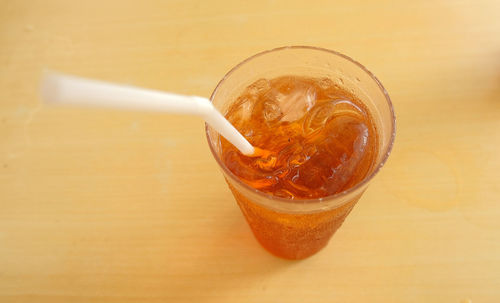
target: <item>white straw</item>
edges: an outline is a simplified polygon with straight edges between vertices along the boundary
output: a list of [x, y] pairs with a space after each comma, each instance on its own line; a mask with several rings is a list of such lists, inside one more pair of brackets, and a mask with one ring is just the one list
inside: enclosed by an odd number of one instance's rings
[[157, 111], [200, 116], [211, 126], [245, 155], [250, 155], [254, 154], [254, 148], [224, 117], [212, 104], [208, 99], [196, 96], [187, 96], [130, 86], [110, 83], [52, 72], [46, 72], [42, 78], [41, 92], [42, 98], [46, 103], [85, 106], [91, 106], [132, 110]]

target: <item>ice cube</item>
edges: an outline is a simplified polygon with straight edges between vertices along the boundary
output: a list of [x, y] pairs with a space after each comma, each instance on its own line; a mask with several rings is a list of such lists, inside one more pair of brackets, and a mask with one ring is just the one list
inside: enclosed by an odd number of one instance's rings
[[335, 111], [335, 107], [338, 101], [332, 101], [330, 102], [324, 102], [317, 105], [310, 111], [305, 119], [303, 124], [304, 132], [307, 134], [312, 132], [323, 127], [329, 119], [333, 117]]
[[312, 87], [302, 86], [298, 86], [288, 94], [282, 94], [277, 95], [277, 100], [282, 113], [281, 121], [293, 122], [302, 118], [308, 110], [309, 110], [315, 105], [316, 101], [316, 90]]
[[329, 136], [335, 145], [329, 147], [346, 150], [349, 153], [355, 154], [357, 152], [364, 152], [368, 141], [368, 127], [363, 121], [354, 117], [346, 115], [337, 116], [327, 123], [325, 131], [333, 135]]
[[259, 189], [271, 186], [278, 182], [278, 177], [271, 172], [264, 171], [258, 167], [258, 166], [253, 160], [249, 160], [247, 157], [236, 151], [230, 151], [224, 155], [224, 161], [228, 169], [240, 177], [241, 180], [253, 187]]
[[359, 165], [365, 156], [368, 143], [369, 129], [362, 121], [351, 116], [341, 116], [335, 118], [328, 123], [327, 128], [335, 135], [328, 137], [325, 141], [325, 150], [332, 155], [330, 159], [337, 159], [336, 163], [332, 163], [330, 174], [328, 178], [333, 181], [328, 183], [327, 188], [329, 192], [335, 192], [344, 187], [354, 176]]
[[316, 165], [310, 162], [306, 162], [305, 164], [292, 170], [290, 174], [291, 175], [293, 174], [292, 178], [286, 182], [293, 190], [301, 192], [307, 195], [307, 193], [323, 187], [324, 183], [322, 176], [324, 167]]
[[255, 101], [254, 101], [249, 98], [241, 98], [236, 104], [231, 107], [229, 112], [224, 116], [229, 117], [229, 121], [236, 127], [239, 125], [245, 125], [250, 118], [255, 105]]
[[263, 78], [258, 80], [248, 87], [247, 89], [249, 93], [249, 94], [257, 96], [257, 95], [261, 95], [266, 93], [266, 91], [270, 90], [271, 86], [269, 80]]
[[263, 106], [262, 107], [264, 120], [269, 123], [275, 122], [275, 121], [279, 119], [282, 115], [281, 109], [277, 101], [269, 99], [263, 102]]
[[355, 103], [349, 100], [338, 100], [336, 103], [336, 115], [347, 115], [352, 116], [357, 118], [361, 118], [366, 115], [366, 113], [364, 109], [359, 106]]
[[303, 124], [304, 132], [308, 134], [324, 127], [327, 123], [329, 121], [335, 117], [343, 115], [354, 116], [352, 117], [361, 118], [365, 113], [363, 109], [362, 109], [354, 103], [348, 100], [331, 100], [333, 101], [320, 102], [309, 111], [305, 119]]
[[274, 172], [276, 164], [277, 164], [277, 157], [275, 154], [271, 154], [266, 157], [259, 157], [255, 159], [255, 164], [260, 170], [268, 172]]

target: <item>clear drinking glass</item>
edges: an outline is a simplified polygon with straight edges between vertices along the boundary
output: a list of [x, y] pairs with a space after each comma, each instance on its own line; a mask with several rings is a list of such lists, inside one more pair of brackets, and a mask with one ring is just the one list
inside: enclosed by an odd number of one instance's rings
[[248, 85], [262, 78], [270, 79], [286, 75], [293, 75], [320, 78], [328, 78], [346, 90], [356, 95], [366, 106], [372, 115], [379, 138], [378, 153], [371, 170], [362, 181], [345, 191], [318, 199], [296, 200], [273, 196], [253, 188], [239, 180], [225, 165], [221, 158], [221, 147], [218, 133], [207, 124], [206, 130], [209, 146], [236, 200], [255, 236], [262, 246], [277, 256], [288, 259], [302, 259], [312, 255], [326, 246], [330, 238], [341, 225], [367, 187], [370, 180], [376, 175], [387, 159], [391, 150], [395, 136], [395, 117], [391, 101], [385, 89], [375, 76], [359, 63], [348, 57], [337, 52], [325, 49], [303, 46], [294, 46], [274, 49], [257, 54], [245, 60], [228, 72], [216, 87], [211, 97], [213, 104], [224, 115], [231, 105]]

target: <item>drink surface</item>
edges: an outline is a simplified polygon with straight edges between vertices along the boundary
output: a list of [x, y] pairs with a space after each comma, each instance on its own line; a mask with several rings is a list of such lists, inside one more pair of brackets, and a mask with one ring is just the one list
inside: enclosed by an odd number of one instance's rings
[[249, 157], [242, 154], [229, 142], [221, 137], [222, 159], [228, 169], [246, 184], [263, 192], [276, 196], [293, 199], [312, 199], [328, 196], [345, 190], [360, 182], [371, 170], [377, 154], [377, 133], [370, 114], [360, 100], [327, 78], [310, 78], [294, 76], [285, 76], [272, 79], [261, 79], [248, 86], [227, 111], [226, 117], [248, 140], [252, 145], [265, 151], [260, 156]]

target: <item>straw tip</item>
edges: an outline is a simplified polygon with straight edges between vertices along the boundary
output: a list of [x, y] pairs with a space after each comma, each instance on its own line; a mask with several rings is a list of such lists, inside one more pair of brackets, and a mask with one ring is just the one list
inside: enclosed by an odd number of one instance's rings
[[260, 149], [258, 148], [253, 147], [249, 142], [248, 144], [245, 144], [245, 146], [239, 150], [246, 156], [253, 157], [260, 156]]
[[268, 150], [262, 149], [258, 147], [253, 147], [252, 145], [253, 152], [250, 154], [245, 154], [245, 155], [253, 157], [259, 157], [266, 158], [272, 153]]

